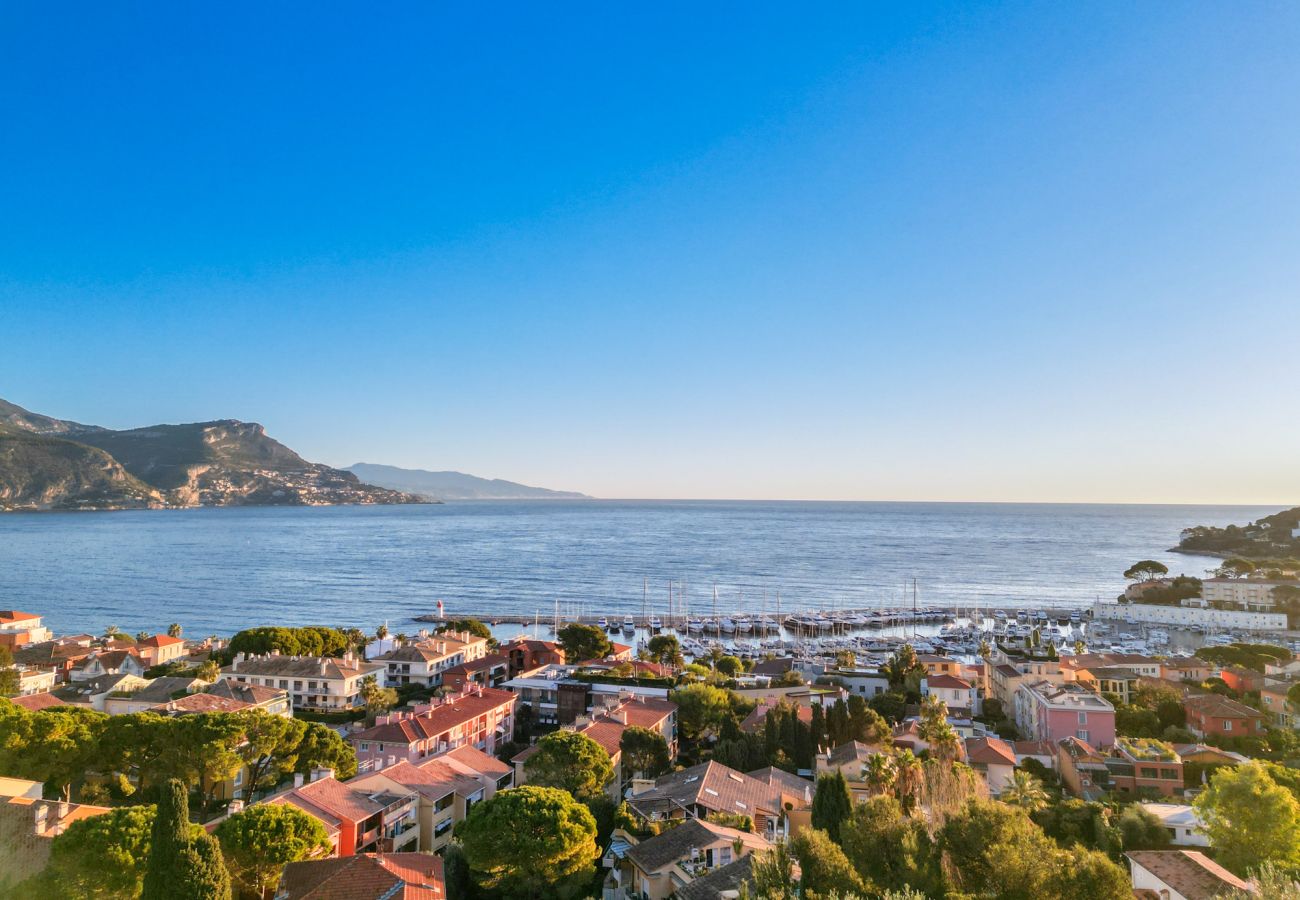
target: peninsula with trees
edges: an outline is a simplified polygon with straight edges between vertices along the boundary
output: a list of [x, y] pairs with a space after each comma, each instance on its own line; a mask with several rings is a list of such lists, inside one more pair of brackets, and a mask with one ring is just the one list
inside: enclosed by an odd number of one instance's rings
[[1256, 560], [1300, 558], [1300, 507], [1294, 507], [1240, 526], [1233, 524], [1221, 527], [1199, 525], [1185, 529], [1181, 534], [1178, 546], [1171, 548], [1171, 552], [1228, 557], [1243, 557]]

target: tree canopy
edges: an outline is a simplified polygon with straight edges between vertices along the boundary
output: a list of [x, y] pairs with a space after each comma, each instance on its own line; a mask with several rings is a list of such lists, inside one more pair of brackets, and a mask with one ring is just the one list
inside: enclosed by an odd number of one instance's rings
[[818, 777], [811, 811], [811, 823], [814, 829], [819, 829], [837, 843], [840, 843], [840, 826], [849, 816], [853, 809], [853, 799], [844, 775], [837, 769], [832, 773], [823, 774]]
[[599, 627], [577, 623], [571, 623], [561, 628], [557, 633], [557, 641], [563, 650], [566, 662], [572, 664], [587, 660], [604, 658], [611, 652], [612, 646], [604, 631]]
[[489, 626], [475, 618], [460, 618], [445, 622], [437, 627], [436, 632], [441, 633], [449, 631], [464, 632], [486, 639], [491, 646], [496, 646], [497, 642], [493, 635]]
[[1123, 574], [1125, 578], [1141, 582], [1152, 581], [1167, 575], [1169, 571], [1167, 566], [1155, 560], [1145, 559], [1135, 563], [1126, 570]]
[[535, 752], [524, 761], [524, 772], [528, 783], [566, 791], [580, 801], [586, 802], [600, 797], [615, 774], [609, 755], [596, 741], [584, 734], [574, 731], [562, 730], [548, 734], [538, 741]]
[[456, 826], [455, 832], [462, 845], [472, 876], [479, 886], [497, 892], [499, 896], [527, 898], [567, 898], [581, 895], [594, 874], [597, 855], [596, 822], [588, 809], [563, 791], [533, 784], [498, 792], [494, 797], [473, 807], [466, 819]]
[[678, 638], [670, 634], [662, 634], [651, 637], [647, 645], [648, 660], [664, 665], [676, 667], [681, 666], [684, 660]]
[[151, 832], [148, 856], [141, 888], [141, 900], [229, 900], [231, 892], [229, 875], [213, 838], [201, 829], [196, 831], [189, 821], [187, 792], [184, 784], [176, 779], [170, 779], [159, 787], [159, 800]]
[[671, 764], [671, 753], [666, 739], [659, 732], [638, 726], [630, 726], [625, 729], [620, 739], [621, 760], [625, 776], [630, 778], [639, 774], [648, 778], [655, 778], [667, 770]]
[[141, 893], [155, 815], [155, 806], [120, 806], [103, 814], [75, 821], [53, 839], [47, 868], [28, 884], [30, 896], [57, 899], [138, 897]]
[[283, 867], [289, 863], [328, 855], [332, 848], [328, 833], [318, 819], [289, 804], [261, 804], [249, 807], [223, 820], [215, 832], [227, 864], [235, 880], [243, 889], [260, 897], [276, 885]]
[[1252, 762], [1235, 767], [1223, 767], [1215, 773], [1208, 786], [1193, 802], [1204, 823], [1204, 830], [1216, 852], [1217, 859], [1226, 867], [1243, 876], [1267, 862], [1286, 867], [1300, 867], [1300, 803], [1292, 793], [1277, 783], [1262, 763]]

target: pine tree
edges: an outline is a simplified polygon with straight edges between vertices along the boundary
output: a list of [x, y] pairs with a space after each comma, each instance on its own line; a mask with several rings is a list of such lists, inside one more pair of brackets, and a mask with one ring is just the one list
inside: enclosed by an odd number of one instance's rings
[[832, 773], [822, 775], [818, 778], [811, 811], [811, 822], [813, 827], [825, 831], [837, 844], [840, 840], [840, 826], [853, 812], [853, 800], [846, 780], [841, 772], [836, 771]]

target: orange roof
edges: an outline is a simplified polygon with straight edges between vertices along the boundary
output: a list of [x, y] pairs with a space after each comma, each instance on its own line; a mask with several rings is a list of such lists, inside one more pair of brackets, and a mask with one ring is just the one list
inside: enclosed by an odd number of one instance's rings
[[277, 895], [288, 900], [414, 900], [446, 900], [442, 858], [430, 854], [407, 852], [387, 854], [363, 854], [347, 857], [295, 862], [285, 866]]
[[34, 614], [22, 612], [15, 610], [0, 610], [0, 624], [13, 624], [33, 620], [39, 620], [41, 616]]
[[355, 743], [360, 741], [411, 744], [423, 739], [435, 737], [502, 706], [516, 702], [516, 695], [509, 691], [492, 688], [482, 688], [414, 716], [376, 725], [362, 732], [349, 736], [349, 740]]
[[511, 766], [471, 745], [465, 744], [439, 756], [438, 759], [449, 758], [472, 770], [484, 775], [496, 778], [509, 774], [512, 770]]
[[64, 701], [53, 694], [48, 692], [42, 692], [10, 698], [14, 704], [33, 712], [55, 706], [65, 705]]
[[936, 674], [927, 676], [925, 680], [928, 687], [935, 688], [967, 690], [971, 690], [971, 684], [963, 679], [947, 674]]
[[171, 646], [185, 643], [181, 638], [177, 638], [162, 634], [156, 634], [140, 642], [138, 646], [155, 647]]
[[252, 708], [252, 704], [226, 697], [203, 693], [194, 693], [151, 707], [149, 711], [169, 715], [204, 713], [230, 713]]
[[1006, 742], [996, 738], [970, 738], [965, 743], [968, 760], [973, 763], [1016, 766], [1016, 757], [1014, 751]]

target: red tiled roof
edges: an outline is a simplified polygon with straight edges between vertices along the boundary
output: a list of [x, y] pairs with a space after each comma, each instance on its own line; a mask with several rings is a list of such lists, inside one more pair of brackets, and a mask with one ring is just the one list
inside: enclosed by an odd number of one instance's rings
[[1230, 888], [1249, 890], [1250, 885], [1207, 857], [1202, 852], [1183, 850], [1163, 850], [1159, 851], [1132, 851], [1125, 854], [1131, 861], [1149, 872], [1172, 889], [1189, 900], [1211, 900], [1224, 894]]
[[140, 642], [138, 646], [155, 647], [171, 646], [184, 643], [183, 639], [161, 634], [155, 634]]
[[173, 715], [207, 713], [232, 713], [252, 708], [254, 704], [244, 702], [227, 697], [203, 693], [194, 693], [151, 707], [149, 711], [167, 715]]
[[509, 691], [485, 687], [412, 717], [376, 725], [371, 728], [348, 737], [353, 743], [358, 741], [409, 744], [425, 739], [435, 737], [506, 704], [513, 704], [517, 696]]
[[935, 688], [969, 690], [971, 687], [970, 683], [958, 677], [946, 674], [936, 674], [927, 676], [925, 680], [928, 687]]
[[471, 745], [466, 744], [440, 755], [437, 759], [448, 758], [453, 759], [465, 766], [486, 776], [498, 778], [510, 773], [512, 769], [509, 765]]
[[964, 742], [969, 762], [990, 765], [1003, 765], [1016, 766], [1016, 761], [1015, 751], [1006, 742], [996, 738], [972, 738]]
[[1188, 712], [1222, 718], [1263, 718], [1263, 713], [1232, 699], [1213, 693], [1209, 694], [1188, 696], [1184, 700], [1184, 706]]
[[446, 900], [442, 858], [430, 854], [409, 852], [381, 855], [373, 854], [289, 863], [284, 870], [276, 896], [291, 900], [427, 900]]
[[0, 624], [12, 624], [25, 621], [40, 619], [41, 617], [35, 614], [27, 613], [15, 610], [0, 610]]
[[331, 814], [336, 818], [343, 821], [360, 822], [382, 810], [383, 806], [368, 800], [364, 794], [333, 778], [322, 778], [316, 781], [294, 789], [284, 798], [288, 799], [299, 798]]
[[33, 712], [55, 706], [65, 705], [64, 701], [50, 692], [44, 692], [10, 698], [14, 704]]

